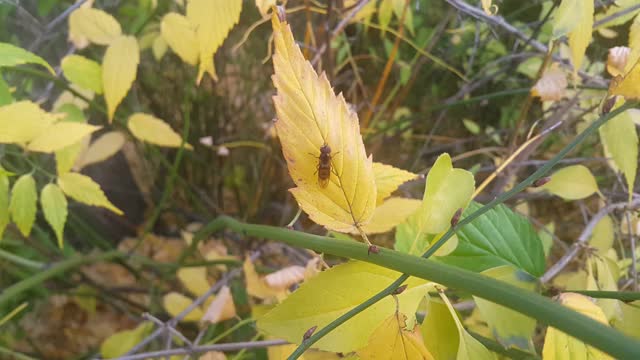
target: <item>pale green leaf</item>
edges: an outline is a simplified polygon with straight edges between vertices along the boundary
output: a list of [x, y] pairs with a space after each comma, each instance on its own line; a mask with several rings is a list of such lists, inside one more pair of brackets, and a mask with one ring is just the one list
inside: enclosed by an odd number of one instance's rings
[[574, 165], [560, 169], [551, 175], [551, 180], [541, 187], [553, 194], [568, 200], [576, 200], [586, 198], [599, 191], [598, 186], [594, 177], [588, 168], [583, 165]]
[[[537, 321], [518, 312], [496, 304], [478, 297], [473, 297], [483, 318], [487, 323], [495, 339], [506, 348], [513, 347], [519, 348], [523, 350], [535, 353], [535, 349], [532, 339]], [[536, 285], [536, 279], [532, 277], [528, 274], [511, 266], [506, 265], [482, 271], [482, 274], [518, 287], [523, 289], [522, 296], [526, 296], [529, 291], [532, 295]]]
[[62, 121], [49, 127], [40, 135], [31, 141], [27, 147], [27, 150], [39, 152], [51, 153], [77, 143], [86, 136], [99, 129], [101, 127], [81, 123]]
[[[168, 147], [180, 147], [183, 138], [171, 128], [166, 122], [151, 115], [142, 113], [135, 113], [129, 117], [127, 126], [133, 135], [140, 140], [148, 142], [156, 145]], [[192, 149], [192, 145], [185, 144], [185, 148]]]
[[469, 172], [465, 170], [457, 168], [453, 168], [450, 156], [446, 153], [439, 156], [427, 176], [426, 185], [421, 210], [422, 224], [424, 233], [436, 234], [447, 230], [450, 226], [453, 215], [461, 208], [465, 208], [470, 200], [475, 188], [475, 181], [473, 175]]
[[640, 326], [637, 325], [640, 324], [640, 301], [635, 301], [628, 304], [624, 303], [620, 303], [622, 315], [618, 318], [614, 319], [613, 326], [624, 333], [635, 338], [640, 339]]
[[433, 354], [436, 359], [454, 360], [456, 357], [459, 345], [459, 335], [455, 321], [447, 306], [443, 302], [436, 298], [432, 298], [427, 304], [426, 315], [424, 320], [420, 327], [426, 347]]
[[119, 357], [123, 355], [144, 339], [153, 328], [153, 323], [149, 322], [143, 322], [134, 329], [117, 332], [111, 335], [103, 341], [100, 347], [100, 353], [103, 358], [107, 359]]
[[99, 185], [87, 176], [77, 173], [70, 172], [59, 175], [57, 182], [64, 193], [68, 196], [79, 202], [89, 205], [103, 207], [110, 210], [119, 215], [123, 215], [122, 211], [116, 207], [107, 199]]
[[89, 89], [98, 94], [102, 94], [103, 90], [102, 73], [102, 68], [100, 64], [83, 56], [77, 55], [69, 55], [62, 59], [61, 65], [64, 75], [71, 82], [85, 89]]
[[67, 201], [65, 196], [58, 186], [52, 183], [48, 184], [42, 189], [40, 197], [41, 206], [46, 220], [54, 230], [60, 248], [63, 248], [63, 232], [67, 217]]
[[26, 174], [17, 179], [12, 188], [9, 208], [13, 222], [16, 224], [23, 236], [27, 237], [29, 234], [35, 221], [37, 206], [37, 199], [36, 184], [34, 179], [30, 174]]
[[[413, 199], [409, 199], [396, 197], [391, 197], [375, 209], [372, 218], [367, 224], [363, 225], [362, 230], [367, 234], [375, 234], [384, 233], [390, 231], [399, 224], [404, 221], [420, 207], [421, 201]], [[359, 233], [355, 230], [350, 233], [357, 234]]]
[[0, 106], [2, 106], [7, 105], [15, 101], [14, 100], [11, 91], [8, 84], [6, 82], [0, 71]]
[[605, 216], [598, 222], [593, 230], [592, 234], [589, 241], [589, 246], [593, 247], [599, 251], [601, 255], [606, 254], [607, 251], [612, 247], [614, 239], [614, 225], [612, 220], [610, 216]]
[[[301, 342], [303, 333], [313, 326], [323, 327], [336, 318], [372, 296], [393, 282], [400, 273], [363, 262], [352, 261], [334, 267], [306, 281], [294, 292], [275, 308], [258, 320], [257, 326], [266, 333], [296, 343]], [[350, 352], [364, 347], [373, 331], [387, 318], [396, 311], [396, 303], [392, 297], [387, 297], [355, 316], [320, 340], [314, 346], [322, 350], [338, 352]], [[419, 304], [432, 286], [419, 279], [408, 279], [409, 288], [397, 296], [401, 313], [413, 316]]]
[[2, 236], [8, 224], [10, 219], [9, 208], [9, 177], [3, 174], [0, 174], [0, 241], [2, 240]]
[[10, 67], [30, 63], [41, 65], [45, 67], [51, 74], [55, 75], [55, 72], [51, 66], [42, 58], [28, 51], [9, 43], [0, 43], [0, 67]]
[[117, 107], [125, 97], [132, 85], [137, 75], [137, 69], [139, 62], [139, 53], [138, 44], [135, 38], [130, 36], [119, 36], [109, 45], [103, 59], [102, 70], [102, 79], [105, 99], [107, 104], [109, 121], [112, 121], [115, 111]]
[[640, 110], [630, 109], [616, 116], [608, 121], [599, 129], [601, 141], [605, 150], [605, 154], [610, 155], [616, 168], [620, 170], [625, 177], [627, 184], [629, 200], [630, 202], [633, 193], [634, 185], [637, 172], [638, 154], [638, 137], [633, 117], [640, 118]]

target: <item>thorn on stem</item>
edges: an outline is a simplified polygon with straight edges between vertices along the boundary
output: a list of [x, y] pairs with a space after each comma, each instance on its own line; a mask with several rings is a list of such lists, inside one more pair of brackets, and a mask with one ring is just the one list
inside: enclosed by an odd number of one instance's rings
[[543, 186], [551, 180], [551, 177], [543, 177], [538, 179], [533, 182], [532, 187], [536, 188], [539, 187]]
[[305, 341], [309, 339], [313, 334], [317, 328], [317, 325], [314, 326], [310, 328], [304, 333], [303, 337], [303, 341]]
[[398, 295], [405, 291], [408, 286], [408, 284], [403, 284], [405, 285], [400, 286], [394, 290], [393, 295]]
[[613, 96], [609, 98], [605, 100], [605, 101], [603, 104], [601, 114], [604, 115], [608, 114], [612, 109], [616, 102], [617, 98], [617, 96]]
[[370, 253], [378, 254], [380, 250], [379, 249], [376, 245], [371, 244], [368, 248], [368, 255], [372, 254]]
[[461, 217], [463, 210], [462, 208], [459, 208], [454, 214], [451, 219], [451, 227], [454, 228], [458, 223]]

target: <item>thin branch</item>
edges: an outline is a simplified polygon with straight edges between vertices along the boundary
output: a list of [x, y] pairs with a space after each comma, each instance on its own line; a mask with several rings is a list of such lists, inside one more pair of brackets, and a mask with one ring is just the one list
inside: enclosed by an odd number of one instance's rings
[[631, 209], [640, 206], [640, 199], [634, 199], [631, 203], [625, 202], [613, 204], [605, 207], [596, 213], [590, 220], [576, 241], [565, 255], [546, 271], [544, 275], [540, 279], [541, 283], [547, 283], [562, 271], [579, 253], [591, 236], [598, 222], [613, 211], [621, 209]]

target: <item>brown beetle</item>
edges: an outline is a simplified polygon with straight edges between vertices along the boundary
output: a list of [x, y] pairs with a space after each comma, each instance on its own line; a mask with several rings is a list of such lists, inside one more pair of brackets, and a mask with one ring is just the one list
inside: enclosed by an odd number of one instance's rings
[[321, 188], [326, 188], [329, 182], [331, 174], [331, 162], [332, 158], [331, 151], [332, 151], [329, 145], [325, 143], [320, 148], [320, 154], [318, 158], [317, 172], [318, 176], [318, 183]]

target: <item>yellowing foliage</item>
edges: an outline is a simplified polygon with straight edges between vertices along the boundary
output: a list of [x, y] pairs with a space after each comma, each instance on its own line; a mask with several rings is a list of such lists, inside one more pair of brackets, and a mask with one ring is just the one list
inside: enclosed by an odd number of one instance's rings
[[87, 176], [76, 173], [66, 173], [59, 175], [57, 183], [66, 195], [79, 202], [89, 205], [103, 207], [119, 215], [123, 215], [123, 212], [112, 204], [106, 197], [100, 187], [100, 186]]
[[[542, 356], [546, 360], [576, 360], [580, 359], [595, 360], [603, 360], [612, 359], [611, 357], [592, 347], [588, 346], [584, 343], [561, 332], [555, 328], [549, 327], [546, 333]], [[558, 297], [558, 301], [563, 305], [604, 324], [609, 324], [602, 310], [586, 296], [574, 293], [563, 293]]]
[[42, 189], [40, 197], [41, 205], [46, 220], [54, 230], [60, 249], [63, 245], [63, 232], [67, 217], [67, 201], [61, 189], [56, 184], [51, 183], [48, 184]]
[[26, 237], [28, 236], [35, 221], [37, 206], [37, 196], [35, 180], [31, 174], [26, 174], [17, 179], [12, 188], [9, 209], [10, 214], [13, 221], [17, 226], [22, 235]]
[[69, 38], [75, 44], [80, 47], [88, 41], [100, 45], [109, 45], [119, 37], [122, 33], [121, 27], [117, 20], [107, 13], [101, 10], [88, 7], [81, 7], [71, 13], [69, 17]]
[[52, 124], [59, 119], [59, 116], [50, 114], [42, 110], [39, 106], [32, 102], [28, 101], [21, 101], [0, 107], [0, 143], [17, 143], [19, 144], [29, 142], [42, 133]]
[[375, 162], [373, 164], [373, 169], [377, 191], [377, 197], [376, 201], [377, 205], [382, 204], [386, 198], [402, 184], [418, 177], [419, 175], [381, 163]]
[[197, 65], [199, 58], [199, 45], [194, 26], [189, 21], [186, 17], [176, 13], [167, 13], [164, 17], [161, 23], [161, 34], [170, 48], [185, 62], [191, 65]]
[[[149, 114], [135, 113], [129, 117], [127, 126], [133, 135], [140, 140], [148, 142], [156, 145], [168, 147], [180, 147], [182, 142], [181, 136], [171, 129], [171, 127], [165, 122]], [[184, 148], [192, 150], [192, 146], [186, 143]]]
[[544, 189], [555, 195], [556, 195], [568, 200], [576, 200], [586, 198], [599, 191], [598, 186], [594, 177], [588, 168], [583, 165], [574, 165], [560, 169], [551, 175], [551, 180], [542, 187]]
[[200, 65], [197, 80], [199, 84], [205, 72], [209, 73], [214, 80], [217, 80], [213, 56], [235, 24], [239, 21], [240, 14], [242, 9], [242, 0], [189, 0], [187, 5], [186, 16], [189, 21], [195, 30], [199, 46], [199, 55]]
[[574, 70], [574, 76], [576, 75], [582, 64], [586, 50], [592, 38], [592, 33], [594, 13], [594, 6], [593, 2], [580, 0], [563, 0], [554, 15], [553, 37], [557, 39], [565, 35], [568, 35], [572, 63]]
[[[377, 193], [371, 158], [367, 158], [361, 135], [357, 115], [350, 111], [342, 95], [336, 97], [325, 75], [318, 77], [311, 65], [306, 61], [294, 39], [288, 24], [281, 23], [274, 14], [272, 21], [274, 32], [275, 52], [273, 59], [275, 74], [273, 78], [278, 93], [274, 98], [278, 119], [275, 124], [290, 174], [297, 187], [290, 190], [302, 208], [315, 222], [335, 231], [346, 232], [355, 231], [370, 220], [375, 209]], [[321, 147], [326, 144], [331, 147], [332, 152], [330, 180], [326, 188], [321, 187], [318, 181], [317, 166]]]
[[130, 36], [119, 36], [111, 42], [107, 50], [103, 59], [102, 70], [102, 78], [105, 98], [108, 109], [108, 117], [110, 122], [112, 121], [116, 108], [125, 97], [137, 75], [137, 67], [139, 63], [139, 51], [138, 44], [135, 38]]
[[358, 350], [357, 353], [361, 358], [366, 359], [395, 360], [433, 360], [434, 358], [430, 352], [426, 348], [419, 330], [417, 326], [412, 329], [407, 329], [406, 321], [407, 317], [403, 314], [397, 313], [392, 315], [380, 324], [373, 333], [369, 339], [368, 345], [362, 349]]

